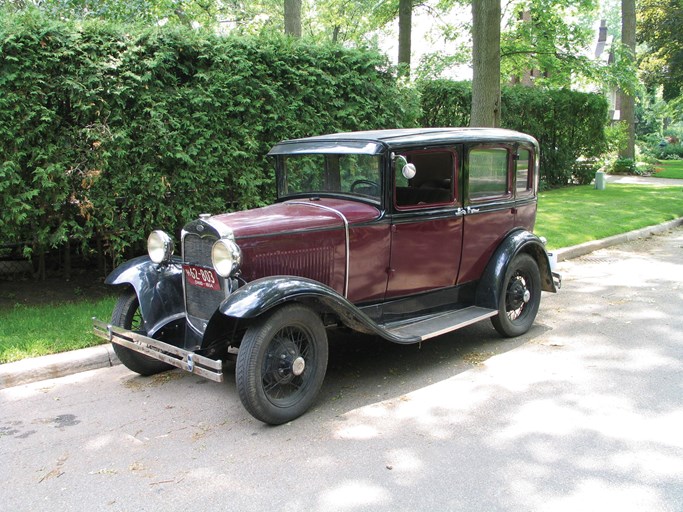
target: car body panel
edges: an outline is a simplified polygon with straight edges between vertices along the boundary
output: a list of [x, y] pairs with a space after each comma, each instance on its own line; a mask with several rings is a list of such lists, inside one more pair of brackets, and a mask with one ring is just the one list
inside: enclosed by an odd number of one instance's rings
[[[342, 133], [280, 142], [268, 154], [274, 158], [279, 195], [275, 204], [253, 210], [202, 216], [183, 227], [180, 257], [157, 265], [144, 256], [122, 265], [106, 279], [109, 284], [129, 284], [135, 287], [148, 335], [155, 337], [165, 325], [181, 325], [187, 318], [182, 365], [191, 365], [191, 351], [222, 360], [240, 345], [243, 333], [268, 312], [292, 302], [306, 305], [324, 319], [326, 326], [343, 326], [400, 343], [416, 343], [455, 328], [498, 315], [507, 270], [519, 253], [531, 254], [538, 266], [543, 291], [557, 291], [544, 244], [533, 234], [538, 186], [538, 144], [532, 137], [514, 131], [485, 128], [421, 128]], [[219, 239], [229, 239], [238, 249], [240, 262], [209, 291], [187, 277], [188, 267], [214, 277], [213, 251]], [[371, 172], [379, 176], [379, 193], [356, 190], [356, 184], [370, 181]], [[494, 148], [490, 173], [477, 149]], [[320, 182], [324, 184], [316, 193], [308, 185]], [[300, 180], [287, 182], [289, 171]]]

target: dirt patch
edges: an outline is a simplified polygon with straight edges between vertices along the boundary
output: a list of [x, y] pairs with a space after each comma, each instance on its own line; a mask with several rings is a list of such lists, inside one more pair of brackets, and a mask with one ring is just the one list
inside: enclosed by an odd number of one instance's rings
[[30, 278], [18, 279], [13, 280], [0, 278], [0, 310], [14, 307], [17, 304], [32, 305], [58, 304], [88, 300], [95, 300], [117, 293], [115, 288], [104, 284], [104, 278], [95, 272], [87, 271], [74, 271], [71, 279], [67, 281], [59, 277], [48, 277], [44, 282]]

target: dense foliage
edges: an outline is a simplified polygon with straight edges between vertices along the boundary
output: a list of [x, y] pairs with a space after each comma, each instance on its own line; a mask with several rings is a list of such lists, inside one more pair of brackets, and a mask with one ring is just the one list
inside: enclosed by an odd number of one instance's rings
[[668, 101], [678, 99], [683, 93], [683, 3], [679, 0], [641, 0], [638, 4], [638, 41], [647, 45], [647, 51], [641, 55], [641, 68], [645, 84], [651, 87], [658, 85], [663, 85], [663, 99]]
[[375, 52], [345, 49], [337, 45], [317, 46], [282, 38], [223, 37], [182, 27], [147, 29], [117, 28], [100, 22], [64, 23], [29, 14], [0, 20], [0, 228], [3, 243], [28, 242], [29, 252], [71, 243], [85, 248], [95, 239], [113, 259], [119, 259], [128, 248], [141, 243], [152, 228], [178, 228], [201, 212], [215, 212], [257, 206], [273, 198], [272, 168], [263, 155], [280, 139], [347, 130], [414, 125], [417, 103], [400, 90], [384, 58]]
[[[522, 131], [536, 137], [541, 147], [541, 178], [546, 186], [562, 186], [574, 181], [585, 182], [584, 165], [574, 166], [578, 158], [589, 160], [600, 156], [606, 148], [604, 128], [607, 118], [607, 103], [603, 96], [564, 90], [548, 90], [519, 86], [503, 87], [501, 127]], [[422, 106], [421, 123], [425, 126], [464, 126], [468, 124], [471, 99], [471, 84], [467, 82], [457, 82], [445, 80], [424, 82], [421, 88]]]

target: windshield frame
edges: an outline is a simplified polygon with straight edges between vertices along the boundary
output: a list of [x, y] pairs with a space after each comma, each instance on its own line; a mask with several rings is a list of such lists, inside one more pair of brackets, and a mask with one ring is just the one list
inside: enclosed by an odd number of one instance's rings
[[[324, 197], [350, 199], [376, 205], [382, 205], [385, 187], [385, 167], [386, 163], [384, 151], [378, 152], [382, 145], [364, 142], [362, 146], [358, 144], [349, 145], [329, 144], [322, 145], [297, 144], [290, 148], [294, 151], [271, 151], [268, 155], [274, 158], [275, 162], [277, 193], [277, 201], [299, 198]], [[319, 174], [311, 177], [327, 184], [318, 188], [307, 190], [303, 189], [291, 190], [288, 175], [291, 168], [287, 162], [311, 158], [312, 161], [317, 157], [321, 158]], [[376, 159], [375, 163], [363, 173], [353, 176], [344, 171], [346, 166], [341, 162], [345, 160], [360, 167], [364, 159]], [[376, 184], [376, 191], [371, 187], [362, 188], [363, 183], [359, 183], [358, 190], [363, 192], [353, 192], [350, 186], [360, 180], [369, 180]], [[324, 190], [330, 186], [330, 178], [335, 189]], [[357, 160], [352, 160], [355, 155]]]

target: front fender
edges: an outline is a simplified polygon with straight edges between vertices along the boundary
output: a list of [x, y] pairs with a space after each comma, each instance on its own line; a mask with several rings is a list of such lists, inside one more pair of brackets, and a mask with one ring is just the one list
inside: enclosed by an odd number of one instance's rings
[[316, 300], [331, 304], [336, 304], [335, 311], [339, 307], [355, 307], [331, 288], [319, 282], [305, 278], [290, 276], [276, 276], [258, 279], [248, 283], [231, 294], [220, 306], [220, 312], [226, 316], [244, 319], [254, 318], [271, 309], [283, 303], [295, 300]]
[[539, 269], [541, 280], [541, 287], [543, 291], [557, 292], [555, 286], [547, 253], [543, 244], [537, 236], [525, 230], [518, 230], [509, 234], [498, 247], [489, 261], [477, 287], [475, 302], [477, 306], [494, 309], [498, 309], [502, 283], [509, 264], [517, 254], [524, 252], [529, 254], [535, 259]]
[[116, 285], [128, 284], [134, 288], [138, 298], [140, 311], [147, 335], [151, 337], [166, 324], [185, 317], [182, 283], [182, 270], [180, 258], [174, 258], [170, 264], [162, 265], [153, 263], [148, 256], [141, 256], [128, 261], [116, 268], [105, 280], [105, 284]]
[[333, 289], [323, 284], [313, 280], [294, 276], [277, 276], [263, 278], [250, 282], [230, 295], [219, 307], [220, 313], [226, 317], [237, 319], [253, 319], [274, 308], [285, 303], [294, 301], [304, 303], [318, 310], [332, 313], [338, 317], [343, 324], [352, 329], [361, 332], [378, 335], [392, 342], [405, 344], [418, 342], [419, 338], [412, 336], [400, 336], [389, 332], [380, 326], [356, 306], [340, 295]]

